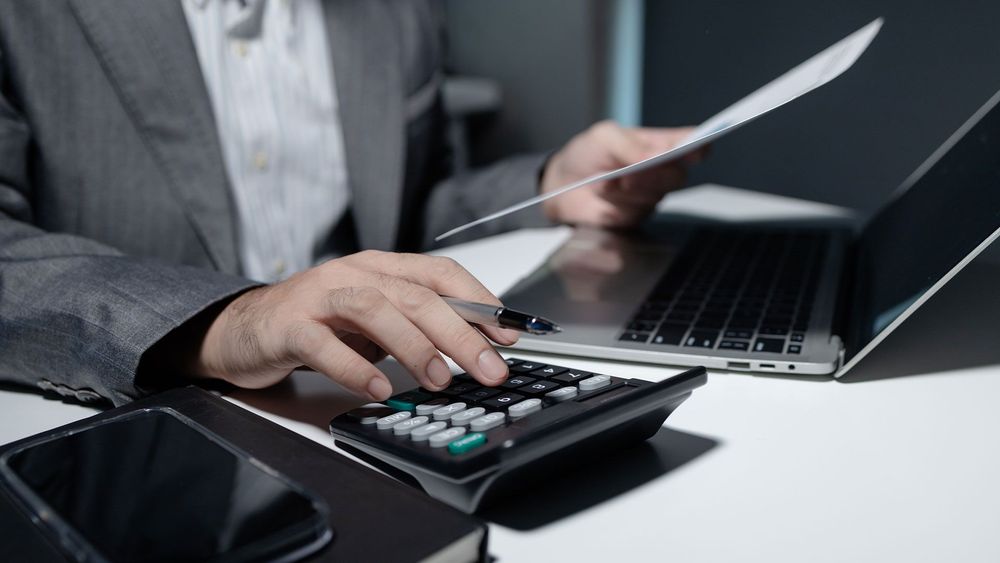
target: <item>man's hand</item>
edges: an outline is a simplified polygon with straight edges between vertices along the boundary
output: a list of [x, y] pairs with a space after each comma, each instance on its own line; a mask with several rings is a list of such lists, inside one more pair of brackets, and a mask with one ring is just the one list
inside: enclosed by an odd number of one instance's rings
[[485, 385], [497, 385], [506, 379], [508, 367], [483, 335], [500, 344], [509, 345], [517, 341], [517, 332], [492, 327], [472, 328], [438, 296], [447, 295], [478, 302], [501, 304], [498, 299], [462, 267], [449, 258], [367, 251], [325, 263], [275, 285], [253, 289], [233, 300], [212, 322], [204, 336], [193, 366], [188, 366], [196, 375], [222, 379], [243, 388], [267, 387], [285, 378], [292, 370], [305, 366], [321, 373], [353, 391], [372, 400], [385, 400], [393, 391], [387, 378], [373, 364], [389, 353], [412, 373], [422, 387], [438, 390], [447, 386], [452, 376], [438, 349], [454, 359], [466, 372]]
[[[695, 162], [702, 157], [703, 151], [698, 151], [678, 161], [674, 161], [612, 181], [596, 183], [543, 202], [543, 209], [548, 218], [556, 222], [603, 227], [627, 227], [636, 225], [648, 216], [666, 193], [682, 186], [686, 178], [686, 164]], [[576, 136], [551, 158], [545, 169], [541, 183], [541, 192], [545, 193], [601, 172], [610, 171], [639, 161], [672, 148], [691, 132], [692, 128], [624, 128], [611, 121], [602, 121]]]

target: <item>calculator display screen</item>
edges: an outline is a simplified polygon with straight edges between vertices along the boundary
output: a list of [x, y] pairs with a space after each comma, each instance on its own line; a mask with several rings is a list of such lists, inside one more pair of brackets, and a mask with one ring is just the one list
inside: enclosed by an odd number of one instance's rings
[[287, 482], [200, 431], [196, 427], [164, 411], [147, 411], [113, 420], [73, 434], [59, 436], [16, 451], [4, 458], [3, 472], [31, 490], [21, 499], [34, 499], [32, 510], [61, 537], [66, 526], [92, 550], [113, 561], [224, 561], [234, 555], [257, 550], [264, 543], [268, 550], [292, 540], [287, 532], [324, 523], [313, 500]]

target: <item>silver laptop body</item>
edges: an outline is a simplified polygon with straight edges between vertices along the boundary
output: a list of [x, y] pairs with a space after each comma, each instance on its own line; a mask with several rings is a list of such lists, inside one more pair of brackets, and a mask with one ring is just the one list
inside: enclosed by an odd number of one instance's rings
[[910, 176], [872, 218], [863, 224], [837, 221], [722, 223], [677, 216], [659, 216], [637, 234], [580, 228], [538, 269], [502, 296], [506, 306], [550, 318], [561, 325], [563, 333], [545, 336], [522, 336], [515, 349], [672, 365], [695, 365], [739, 371], [843, 375], [1000, 235], [1000, 109], [994, 109], [1000, 99], [1000, 91], [987, 102]]

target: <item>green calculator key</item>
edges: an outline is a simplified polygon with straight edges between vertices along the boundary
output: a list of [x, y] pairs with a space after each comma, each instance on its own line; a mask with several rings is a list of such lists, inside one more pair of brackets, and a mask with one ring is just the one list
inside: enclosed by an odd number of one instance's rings
[[448, 449], [451, 454], [458, 455], [465, 453], [478, 447], [486, 443], [486, 436], [482, 433], [472, 433], [455, 440], [448, 444]]
[[385, 404], [389, 407], [397, 410], [414, 411], [416, 406], [432, 399], [434, 397], [418, 391], [407, 391], [399, 394], [387, 400]]

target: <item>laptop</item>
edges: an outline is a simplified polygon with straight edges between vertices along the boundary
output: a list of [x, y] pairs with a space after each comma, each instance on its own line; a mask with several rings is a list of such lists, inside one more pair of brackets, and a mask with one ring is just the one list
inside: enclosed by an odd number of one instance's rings
[[659, 218], [632, 235], [579, 228], [544, 264], [503, 296], [504, 305], [552, 319], [564, 328], [560, 334], [544, 336], [523, 335], [515, 348], [590, 357], [675, 365], [696, 365], [738, 371], [843, 375], [1000, 235], [1000, 108], [998, 91], [897, 188], [876, 213], [865, 221], [824, 220], [723, 223], [683, 217]]

